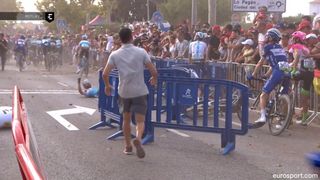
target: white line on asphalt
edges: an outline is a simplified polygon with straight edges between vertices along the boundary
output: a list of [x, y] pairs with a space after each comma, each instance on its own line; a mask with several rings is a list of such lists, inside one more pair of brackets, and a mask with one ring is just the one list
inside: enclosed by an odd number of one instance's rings
[[61, 82], [58, 82], [58, 84], [65, 87], [70, 87], [68, 85]]
[[41, 75], [46, 78], [49, 76], [45, 75]]
[[[39, 94], [56, 95], [70, 95], [79, 94], [78, 91], [74, 90], [22, 90], [21, 93], [24, 94]], [[2, 89], [0, 89], [0, 94], [12, 94], [12, 90]]]
[[190, 137], [190, 136], [177, 130], [171, 129], [166, 129], [169, 131], [183, 137]]
[[[237, 126], [241, 127], [241, 124], [236, 122], [233, 122], [231, 123]], [[218, 119], [222, 121], [225, 122], [225, 119], [221, 118]]]

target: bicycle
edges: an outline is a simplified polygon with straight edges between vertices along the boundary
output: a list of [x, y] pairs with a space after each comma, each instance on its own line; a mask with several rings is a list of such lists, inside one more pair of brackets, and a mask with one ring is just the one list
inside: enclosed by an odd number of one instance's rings
[[[269, 128], [269, 130], [272, 135], [277, 136], [281, 134], [286, 129], [287, 129], [290, 124], [292, 118], [293, 110], [293, 105], [290, 98], [288, 94], [283, 94], [282, 92], [284, 87], [283, 86], [284, 81], [288, 79], [288, 77], [285, 77], [279, 85], [270, 93], [269, 100], [266, 107], [266, 116]], [[249, 111], [252, 110], [256, 110], [259, 104], [262, 92], [260, 92], [260, 93], [256, 98], [253, 104], [249, 109]], [[262, 127], [266, 123], [255, 123], [250, 125], [252, 129], [254, 129]], [[266, 82], [266, 80], [261, 78], [254, 78], [253, 80], [261, 82]], [[249, 81], [249, 84], [252, 88], [252, 83], [253, 82]]]
[[89, 63], [87, 57], [84, 55], [83, 55], [80, 60], [80, 72], [79, 72], [81, 79], [84, 73], [86, 78], [88, 77], [89, 69]]
[[48, 71], [51, 72], [56, 70], [57, 66], [57, 58], [54, 52], [50, 52], [48, 58]]
[[24, 57], [23, 53], [17, 52], [16, 55], [17, 64], [19, 69], [19, 72], [22, 72], [24, 68], [23, 66], [24, 66], [25, 57]]

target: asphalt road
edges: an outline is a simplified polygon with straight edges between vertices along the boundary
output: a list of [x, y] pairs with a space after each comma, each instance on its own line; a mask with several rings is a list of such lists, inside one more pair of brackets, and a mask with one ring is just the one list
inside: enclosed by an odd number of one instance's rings
[[[227, 156], [221, 156], [220, 151], [220, 136], [216, 134], [181, 131], [178, 131], [189, 136], [183, 136], [165, 129], [156, 129], [156, 138], [154, 143], [145, 146], [147, 156], [143, 159], [139, 159], [135, 156], [127, 156], [122, 153], [124, 143], [121, 139], [114, 141], [107, 141], [106, 137], [116, 132], [116, 129], [105, 128], [98, 130], [91, 131], [87, 128], [99, 121], [99, 115], [97, 111], [91, 116], [87, 114], [77, 114], [64, 116], [68, 121], [81, 130], [77, 131], [69, 131], [46, 113], [54, 110], [71, 109], [76, 105], [89, 108], [97, 109], [97, 99], [87, 99], [76, 93], [76, 82], [77, 76], [74, 68], [68, 65], [52, 73], [48, 73], [41, 68], [37, 69], [30, 67], [24, 72], [18, 72], [12, 61], [5, 72], [0, 72], [0, 106], [11, 106], [12, 101], [11, 96], [7, 91], [13, 89], [14, 85], [18, 85], [23, 90], [30, 93], [22, 93], [28, 110], [28, 117], [32, 125], [37, 142], [41, 159], [47, 178], [53, 180], [75, 179], [80, 180], [99, 179], [114, 180], [152, 180], [180, 180], [243, 179], [272, 179], [272, 174], [285, 173], [304, 174], [312, 172], [305, 158], [305, 154], [311, 151], [320, 150], [320, 127], [317, 122], [307, 128], [295, 125], [280, 136], [276, 137], [270, 135], [266, 127], [254, 130], [250, 130], [248, 134], [242, 137], [237, 137], [236, 151]], [[13, 180], [21, 178], [14, 152], [14, 148], [10, 129], [0, 129], [0, 180]], [[88, 78], [97, 86], [97, 72], [92, 72]]]

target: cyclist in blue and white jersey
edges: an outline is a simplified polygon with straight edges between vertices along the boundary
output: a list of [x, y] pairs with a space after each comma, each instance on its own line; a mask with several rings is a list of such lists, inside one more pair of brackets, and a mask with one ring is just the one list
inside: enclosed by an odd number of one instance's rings
[[55, 39], [56, 43], [56, 49], [58, 53], [58, 63], [61, 67], [63, 64], [63, 58], [62, 60], [63, 56], [62, 57], [63, 49], [63, 45], [62, 45], [63, 43], [61, 38], [58, 37]]
[[[260, 97], [260, 105], [261, 115], [259, 119], [254, 123], [266, 123], [266, 108], [269, 97], [269, 94], [273, 91], [276, 86], [283, 82], [286, 73], [280, 69], [282, 68], [278, 66], [280, 61], [280, 64], [287, 63], [288, 59], [285, 51], [279, 43], [282, 37], [280, 31], [274, 28], [272, 28], [267, 31], [266, 35], [266, 39], [264, 48], [263, 55], [254, 70], [253, 74], [247, 77], [248, 80], [252, 80], [257, 74], [262, 66], [267, 62], [271, 67], [270, 75], [271, 75], [263, 87], [261, 96]], [[284, 81], [284, 88], [282, 93], [288, 93], [289, 87], [289, 79]]]
[[17, 53], [21, 53], [23, 56], [23, 61], [25, 61], [25, 58], [27, 54], [27, 48], [25, 39], [26, 39], [24, 35], [21, 35], [17, 41], [16, 40], [14, 50], [15, 54]]
[[[197, 74], [202, 78], [206, 77], [208, 75], [206, 72], [207, 69], [205, 65], [206, 59], [207, 44], [204, 42], [205, 34], [201, 32], [197, 32], [195, 35], [194, 40], [194, 42], [191, 42], [189, 46], [189, 63], [197, 65], [198, 67], [196, 70]], [[202, 70], [202, 74], [201, 72]]]
[[41, 48], [42, 48], [43, 60], [45, 64], [45, 68], [48, 69], [48, 61], [47, 63], [48, 58], [48, 54], [50, 47], [50, 38], [48, 36], [44, 36], [42, 39]]
[[79, 53], [80, 57], [85, 56], [88, 60], [89, 58], [89, 50], [91, 45], [89, 41], [88, 40], [88, 36], [86, 35], [82, 35], [82, 39], [79, 43]]
[[79, 56], [78, 61], [77, 65], [78, 63], [78, 68], [77, 73], [81, 72], [80, 71], [80, 62], [79, 60], [84, 56], [85, 56], [87, 61], [89, 60], [89, 52], [91, 44], [90, 43], [88, 40], [88, 37], [85, 33], [83, 36], [82, 34], [82, 39], [79, 43], [77, 52], [80, 52], [76, 54], [80, 55]]

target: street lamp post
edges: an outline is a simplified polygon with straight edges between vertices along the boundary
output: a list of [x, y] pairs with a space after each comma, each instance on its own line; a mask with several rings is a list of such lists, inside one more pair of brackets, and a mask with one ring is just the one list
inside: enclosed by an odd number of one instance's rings
[[209, 24], [213, 25], [216, 24], [216, 9], [217, 11], [216, 4], [216, 0], [208, 0], [208, 20]]
[[192, 0], [192, 14], [191, 12], [192, 16], [191, 21], [192, 29], [194, 29], [196, 25], [197, 21], [197, 14], [198, 0]]
[[151, 20], [150, 19], [150, 0], [147, 0], [147, 21]]

